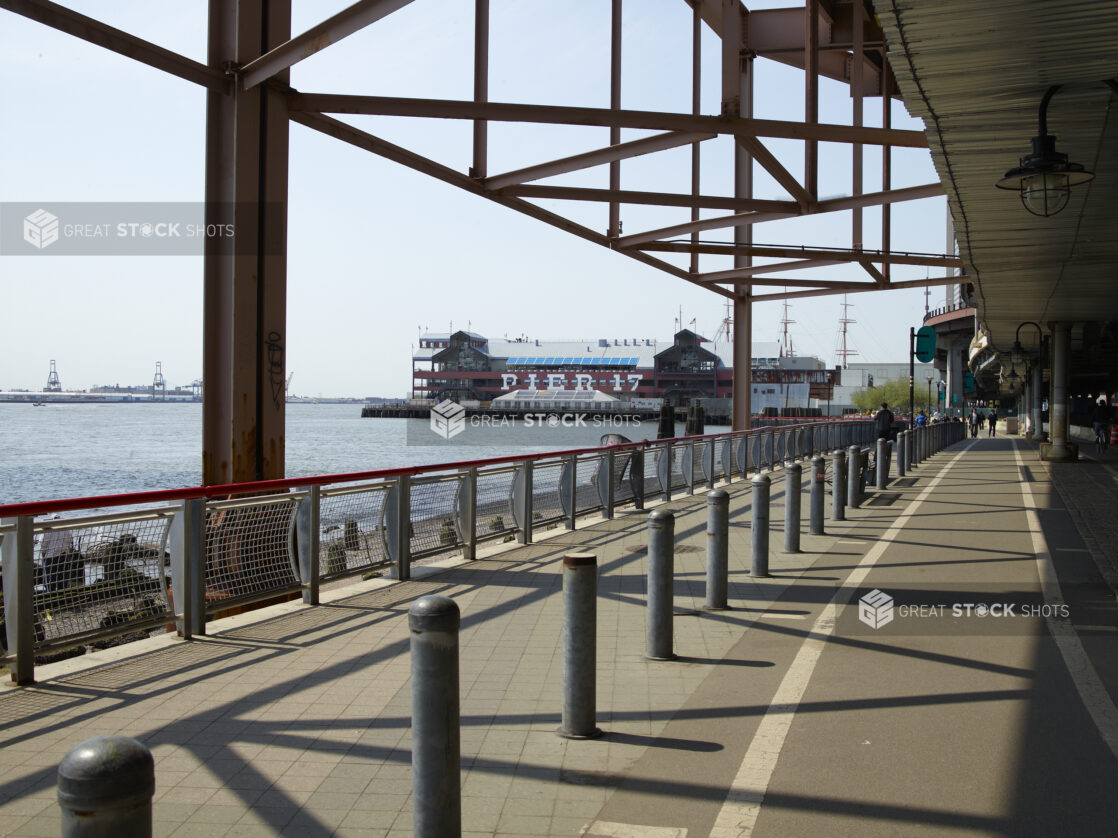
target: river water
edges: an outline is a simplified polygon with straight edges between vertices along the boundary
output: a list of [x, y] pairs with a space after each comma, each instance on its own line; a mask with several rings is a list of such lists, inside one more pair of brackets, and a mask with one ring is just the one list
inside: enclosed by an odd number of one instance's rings
[[[40, 408], [25, 404], [0, 403], [0, 504], [197, 486], [201, 481], [202, 411], [199, 403], [49, 404]], [[353, 472], [595, 446], [605, 432], [619, 432], [635, 440], [655, 437], [655, 425], [609, 427], [590, 422], [578, 427], [525, 425], [484, 427], [471, 423], [456, 439], [444, 441], [430, 431], [426, 420], [360, 418], [360, 404], [294, 404], [287, 405], [286, 444], [286, 472], [288, 477]]]

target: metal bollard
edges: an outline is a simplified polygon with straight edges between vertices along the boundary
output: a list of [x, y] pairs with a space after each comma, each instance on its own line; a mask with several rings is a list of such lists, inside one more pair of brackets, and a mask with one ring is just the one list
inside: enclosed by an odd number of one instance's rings
[[839, 521], [845, 520], [846, 464], [846, 458], [845, 453], [841, 448], [833, 452], [832, 477], [832, 510], [831, 514], [832, 520]]
[[802, 469], [798, 463], [785, 462], [785, 528], [784, 551], [788, 553], [800, 553], [800, 534]]
[[897, 437], [896, 449], [898, 477], [905, 477], [907, 468], [906, 457], [906, 443], [908, 431], [901, 431]]
[[674, 540], [674, 514], [667, 510], [659, 509], [651, 513], [648, 520], [648, 583], [646, 625], [646, 657], [653, 660], [671, 660], [676, 657], [673, 651], [673, 612]]
[[410, 634], [412, 721], [413, 817], [415, 838], [444, 838], [461, 835], [461, 781], [458, 636], [460, 621], [459, 607], [452, 599], [441, 596], [423, 596], [410, 606], [408, 613]]
[[816, 456], [811, 459], [812, 475], [810, 490], [809, 514], [810, 518], [810, 535], [824, 535], [824, 500], [826, 460], [821, 456]]
[[770, 478], [765, 473], [752, 477], [751, 524], [751, 575], [755, 577], [769, 577], [769, 564]]
[[859, 445], [851, 445], [848, 450], [847, 489], [847, 506], [854, 509], [859, 507], [861, 498], [860, 493], [862, 476], [861, 457], [861, 451]]
[[563, 588], [564, 610], [563, 639], [563, 696], [562, 723], [557, 732], [562, 738], [579, 739], [595, 738], [603, 734], [596, 724], [596, 642], [597, 560], [594, 554], [576, 553], [563, 556]]
[[889, 453], [890, 443], [884, 438], [877, 439], [876, 460], [876, 488], [880, 490], [887, 488], [888, 483], [889, 461]]
[[152, 799], [155, 789], [154, 760], [147, 747], [134, 739], [118, 735], [105, 735], [86, 740], [73, 747], [59, 765], [57, 775], [58, 800], [61, 811], [61, 838], [114, 838], [118, 836], [149, 838], [152, 834]]
[[728, 533], [729, 493], [724, 489], [717, 489], [708, 493], [707, 498], [708, 517], [707, 526], [706, 601], [705, 610], [723, 610], [727, 609], [728, 573]]

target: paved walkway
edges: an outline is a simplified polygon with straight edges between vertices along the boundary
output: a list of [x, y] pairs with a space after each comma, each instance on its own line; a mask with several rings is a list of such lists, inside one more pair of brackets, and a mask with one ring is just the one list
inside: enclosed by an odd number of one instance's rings
[[[731, 485], [731, 611], [704, 612], [705, 501], [702, 496], [672, 502], [677, 518], [675, 662], [645, 660], [646, 515], [635, 513], [447, 569], [408, 583], [372, 582], [329, 594], [332, 601], [312, 610], [291, 604], [213, 624], [213, 635], [190, 643], [167, 638], [40, 668], [36, 687], [0, 689], [0, 835], [57, 836], [54, 769], [72, 744], [96, 734], [121, 733], [146, 741], [156, 757], [155, 834], [181, 836], [411, 836], [410, 711], [407, 607], [424, 593], [451, 595], [462, 608], [461, 675], [463, 830], [467, 836], [591, 836], [595, 838], [682, 838], [829, 835], [1114, 835], [1118, 825], [1118, 655], [1118, 607], [1091, 556], [1118, 552], [1111, 514], [1095, 509], [1100, 483], [1115, 491], [1114, 467], [1095, 463], [1052, 467], [1039, 462], [1032, 447], [1014, 438], [968, 440], [941, 452], [818, 536], [802, 536], [802, 554], [782, 554], [783, 481], [775, 475], [770, 579], [749, 578], [749, 484]], [[569, 552], [594, 552], [599, 562], [598, 718], [606, 736], [586, 742], [559, 738], [561, 683], [561, 556]], [[893, 599], [893, 621], [876, 630], [858, 620], [857, 600], [873, 588]]]

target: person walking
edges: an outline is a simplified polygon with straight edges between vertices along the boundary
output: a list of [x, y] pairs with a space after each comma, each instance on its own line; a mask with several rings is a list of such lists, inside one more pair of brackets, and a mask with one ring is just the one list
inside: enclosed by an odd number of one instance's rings
[[925, 427], [928, 423], [928, 418], [926, 414], [923, 409], [920, 409], [916, 417], [915, 421], [916, 427]]
[[888, 440], [890, 436], [894, 419], [893, 413], [888, 408], [887, 403], [883, 402], [880, 410], [876, 413], [874, 418], [876, 435], [878, 439], [884, 438]]
[[979, 427], [981, 423], [981, 418], [976, 408], [973, 408], [969, 416], [969, 422], [971, 438], [977, 438]]
[[993, 438], [996, 434], [997, 415], [994, 409], [991, 409], [987, 417], [988, 429], [988, 436]]

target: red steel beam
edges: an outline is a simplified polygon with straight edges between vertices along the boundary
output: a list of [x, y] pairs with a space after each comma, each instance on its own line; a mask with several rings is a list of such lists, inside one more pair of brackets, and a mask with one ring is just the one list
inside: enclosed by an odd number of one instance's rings
[[794, 214], [799, 213], [799, 205], [794, 202], [759, 199], [741, 199], [729, 197], [695, 195], [627, 190], [618, 190], [527, 184], [505, 187], [497, 191], [502, 195], [528, 198], [602, 202], [616, 201], [620, 203], [718, 209], [742, 211], [770, 211]]
[[798, 122], [738, 117], [700, 116], [662, 112], [503, 103], [476, 103], [471, 101], [292, 92], [289, 96], [289, 110], [338, 114], [354, 114], [539, 123], [595, 126], [758, 136], [799, 140], [813, 139], [825, 142], [850, 143], [916, 148], [928, 148], [928, 141], [924, 131], [849, 126], [826, 123], [810, 126]]

